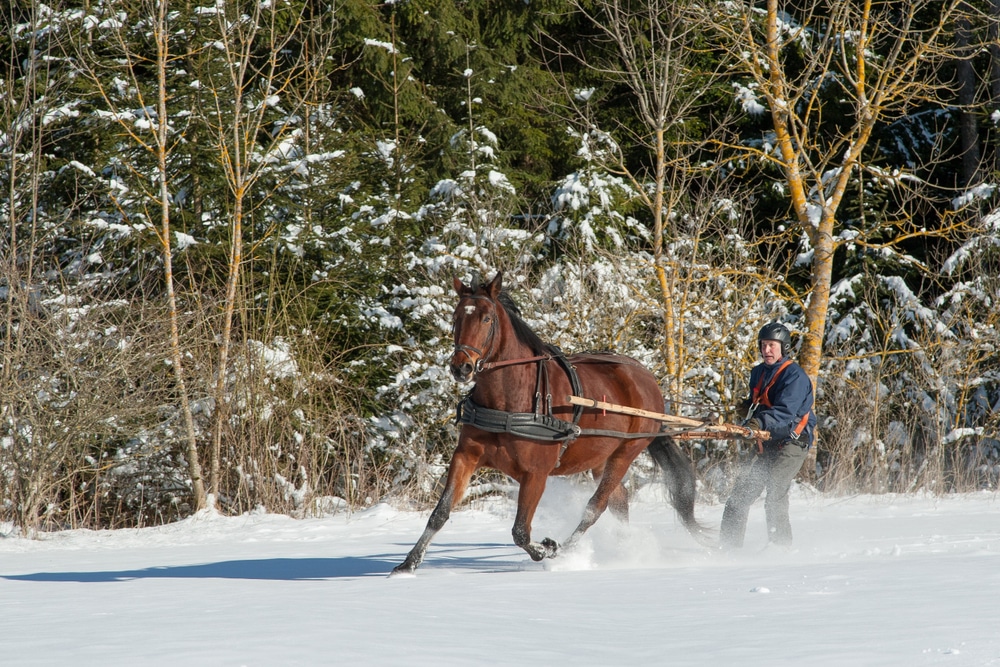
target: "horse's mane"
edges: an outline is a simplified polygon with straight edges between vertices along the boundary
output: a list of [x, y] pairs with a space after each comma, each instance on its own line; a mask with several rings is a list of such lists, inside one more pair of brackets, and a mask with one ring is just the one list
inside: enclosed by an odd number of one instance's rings
[[517, 339], [529, 347], [536, 355], [562, 354], [558, 347], [542, 340], [523, 320], [518, 306], [509, 293], [504, 290], [499, 295], [497, 300], [507, 313], [510, 320]]

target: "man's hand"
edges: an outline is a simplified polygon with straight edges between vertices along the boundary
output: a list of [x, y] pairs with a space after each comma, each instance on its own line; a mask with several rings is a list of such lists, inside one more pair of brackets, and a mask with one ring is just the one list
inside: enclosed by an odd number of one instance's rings
[[756, 418], [752, 418], [744, 425], [747, 427], [755, 431], [763, 430], [761, 422]]

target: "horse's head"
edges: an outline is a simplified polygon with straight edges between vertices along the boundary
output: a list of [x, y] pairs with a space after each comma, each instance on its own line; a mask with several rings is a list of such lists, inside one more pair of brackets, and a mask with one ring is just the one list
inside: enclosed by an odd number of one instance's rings
[[501, 306], [497, 300], [502, 288], [502, 273], [498, 273], [489, 283], [485, 283], [476, 288], [466, 286], [456, 277], [453, 282], [459, 298], [453, 317], [454, 351], [450, 361], [450, 371], [458, 382], [469, 382], [480, 369], [482, 365], [491, 354], [495, 353], [498, 342]]

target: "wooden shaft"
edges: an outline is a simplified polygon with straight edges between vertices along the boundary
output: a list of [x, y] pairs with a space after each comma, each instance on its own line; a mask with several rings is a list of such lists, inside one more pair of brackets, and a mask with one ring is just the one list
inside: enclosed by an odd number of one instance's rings
[[[768, 431], [758, 431], [744, 427], [734, 427], [740, 430], [737, 432], [708, 430], [700, 431], [684, 431], [676, 433], [665, 433], [668, 437], [678, 440], [695, 440], [714, 439], [723, 440], [739, 438], [744, 439], [762, 440], [767, 439]], [[751, 438], [749, 434], [753, 434]]]
[[686, 426], [699, 427], [706, 426], [705, 422], [626, 406], [619, 405], [582, 397], [571, 395], [566, 398], [571, 404], [594, 408], [624, 414], [645, 417], [665, 422]]
[[644, 417], [671, 424], [686, 426], [702, 429], [698, 436], [705, 438], [713, 438], [724, 439], [733, 437], [760, 440], [770, 440], [770, 432], [750, 429], [746, 427], [729, 424], [712, 424], [702, 421], [665, 414], [632, 407], [619, 405], [573, 395], [569, 395], [566, 400], [572, 404], [618, 413]]

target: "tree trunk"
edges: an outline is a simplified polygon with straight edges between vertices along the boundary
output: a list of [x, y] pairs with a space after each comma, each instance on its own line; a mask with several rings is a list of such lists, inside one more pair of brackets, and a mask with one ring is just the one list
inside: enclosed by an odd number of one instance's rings
[[805, 314], [806, 329], [800, 349], [798, 362], [809, 377], [815, 387], [819, 374], [823, 350], [822, 350], [832, 284], [832, 274], [835, 246], [832, 234], [834, 226], [834, 211], [824, 211], [819, 227], [812, 236], [813, 246], [811, 289]]
[[991, 66], [990, 71], [990, 82], [991, 106], [995, 108], [1000, 104], [1000, 0], [991, 0], [990, 9], [988, 40]]
[[184, 377], [180, 344], [177, 306], [173, 283], [170, 208], [170, 198], [168, 185], [167, 152], [168, 130], [166, 101], [168, 96], [166, 78], [166, 66], [168, 58], [167, 1], [163, 0], [159, 4], [155, 31], [157, 47], [158, 84], [157, 99], [157, 154], [160, 185], [159, 193], [161, 214], [160, 235], [164, 265], [164, 277], [168, 303], [173, 367], [181, 404], [181, 411], [185, 428], [186, 455], [196, 510], [205, 509], [208, 504], [200, 465], [192, 413]]
[[241, 183], [236, 189], [234, 214], [231, 229], [231, 238], [232, 246], [230, 252], [226, 294], [224, 306], [222, 331], [220, 339], [219, 364], [216, 379], [215, 395], [216, 405], [211, 456], [211, 472], [210, 487], [213, 494], [218, 497], [221, 485], [221, 447], [222, 433], [228, 414], [228, 406], [226, 384], [228, 361], [232, 343], [232, 326], [234, 317], [237, 289], [239, 282], [242, 259], [242, 233], [244, 190]]
[[665, 157], [664, 128], [657, 128], [655, 132], [656, 140], [655, 171], [655, 184], [652, 215], [654, 219], [654, 248], [655, 270], [661, 293], [664, 323], [664, 333], [663, 350], [669, 385], [667, 389], [668, 400], [679, 397], [680, 392], [678, 363], [675, 344], [675, 312], [671, 281], [665, 266], [664, 244], [665, 228], [664, 221]]
[[964, 188], [978, 183], [980, 170], [980, 150], [978, 132], [978, 125], [974, 108], [977, 83], [970, 50], [970, 34], [971, 28], [969, 18], [961, 17], [958, 22], [955, 39], [955, 50], [957, 58], [956, 69], [959, 103], [959, 126], [961, 158], [961, 171], [959, 177], [958, 187]]

